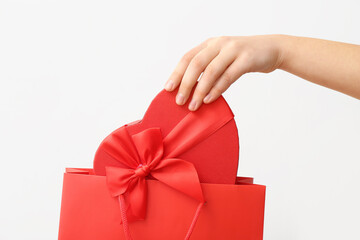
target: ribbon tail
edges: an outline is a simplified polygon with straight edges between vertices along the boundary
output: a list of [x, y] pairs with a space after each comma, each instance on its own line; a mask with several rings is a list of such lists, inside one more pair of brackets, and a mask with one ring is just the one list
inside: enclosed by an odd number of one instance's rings
[[133, 187], [130, 191], [125, 194], [125, 200], [129, 207], [127, 210], [128, 221], [132, 221], [139, 220], [144, 220], [146, 215], [147, 205], [147, 186], [145, 178], [138, 178], [134, 183]]
[[197, 200], [201, 202], [204, 202], [203, 194], [197, 173], [195, 168], [193, 164], [189, 162], [180, 159], [176, 159], [164, 159], [157, 165], [155, 169], [152, 170], [151, 175], [155, 178], [169, 186]]

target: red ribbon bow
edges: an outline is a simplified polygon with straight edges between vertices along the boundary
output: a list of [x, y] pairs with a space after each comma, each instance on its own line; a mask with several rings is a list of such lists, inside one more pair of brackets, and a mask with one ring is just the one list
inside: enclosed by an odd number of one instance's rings
[[130, 137], [125, 127], [121, 127], [116, 134], [116, 137], [120, 137], [123, 140], [127, 141], [126, 148], [126, 152], [128, 157], [119, 159], [126, 167], [122, 168], [109, 166], [106, 167], [107, 182], [110, 192], [113, 197], [117, 197], [121, 195], [125, 196], [126, 202], [127, 216], [129, 220], [138, 219], [144, 219], [146, 212], [147, 187], [145, 178], [149, 175], [175, 189], [186, 194], [200, 202], [204, 202], [204, 199], [196, 170], [193, 164], [184, 160], [164, 156], [163, 140], [160, 128], [151, 128], [143, 131]]

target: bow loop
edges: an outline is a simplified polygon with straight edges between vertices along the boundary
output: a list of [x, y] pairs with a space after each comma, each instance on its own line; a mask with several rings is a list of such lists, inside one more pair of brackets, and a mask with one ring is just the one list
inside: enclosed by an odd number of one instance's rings
[[152, 176], [160, 181], [177, 190], [199, 201], [200, 202], [204, 202], [204, 199], [196, 170], [193, 164], [187, 161], [179, 159], [163, 159], [158, 165], [151, 173]]
[[154, 168], [161, 159], [163, 155], [163, 139], [161, 131], [159, 128], [150, 128], [143, 131], [132, 136], [132, 139], [139, 156], [142, 165], [149, 165], [150, 169]]
[[106, 169], [106, 179], [108, 187], [109, 190], [112, 196], [112, 197], [116, 197], [122, 194], [123, 194], [131, 187], [134, 173], [132, 169], [121, 168], [109, 166], [107, 166]]

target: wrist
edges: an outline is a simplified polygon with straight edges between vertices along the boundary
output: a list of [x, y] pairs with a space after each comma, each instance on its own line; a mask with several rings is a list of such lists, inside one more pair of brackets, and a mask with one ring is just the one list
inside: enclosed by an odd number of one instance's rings
[[286, 70], [288, 66], [291, 59], [291, 55], [292, 49], [293, 48], [295, 47], [293, 43], [295, 37], [290, 35], [276, 34], [278, 35], [274, 35], [275, 43], [278, 53], [276, 69]]
[[272, 44], [277, 56], [276, 55], [276, 60], [274, 68], [276, 69], [280, 69], [284, 70], [285, 67], [288, 60], [289, 50], [289, 37], [288, 35], [278, 34], [272, 34], [274, 35], [269, 35], [271, 43]]

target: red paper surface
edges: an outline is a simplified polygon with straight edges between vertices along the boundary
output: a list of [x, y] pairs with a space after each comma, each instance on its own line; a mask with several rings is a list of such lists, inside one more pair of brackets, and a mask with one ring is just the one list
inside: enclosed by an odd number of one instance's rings
[[[120, 223], [120, 211], [117, 199], [111, 197], [107, 188], [105, 176], [94, 176], [91, 169], [68, 169], [68, 173], [64, 174], [62, 202], [59, 235], [59, 240], [119, 240], [124, 239], [123, 227]], [[241, 185], [227, 184], [201, 184], [207, 204], [203, 207], [191, 238], [201, 240], [224, 239], [261, 240], [263, 235], [263, 226], [265, 191], [265, 186], [251, 184], [252, 178], [238, 178], [238, 182], [245, 182]], [[133, 239], [150, 240], [172, 240], [183, 239], [192, 220], [198, 202], [185, 195], [178, 192], [155, 180], [146, 180], [149, 186], [147, 216], [145, 220], [132, 222], [129, 225]]]

